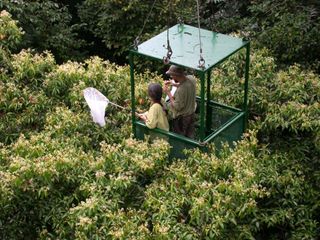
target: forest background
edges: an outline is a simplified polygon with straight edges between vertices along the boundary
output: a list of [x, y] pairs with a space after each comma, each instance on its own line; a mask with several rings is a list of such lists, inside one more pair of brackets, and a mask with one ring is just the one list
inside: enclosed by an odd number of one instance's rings
[[[127, 107], [130, 102], [130, 73], [127, 64], [127, 52], [138, 36], [142, 42], [180, 21], [197, 27], [196, 1], [186, 0], [156, 1], [150, 13], [154, 1], [89, 0], [47, 1], [2, 0], [0, 4], [0, 233], [0, 239], [320, 239], [320, 159], [320, 85], [319, 81], [320, 63], [320, 1], [274, 0], [200, 0], [200, 16], [202, 28], [250, 39], [252, 44], [250, 70], [249, 129], [233, 149], [222, 149], [218, 157], [190, 149], [187, 159], [168, 161], [169, 145], [163, 141], [155, 143], [141, 142], [131, 138], [130, 114], [111, 108], [107, 111], [107, 124], [103, 129], [93, 124], [81, 91], [88, 86], [99, 88], [112, 101]], [[244, 56], [240, 53], [213, 71], [214, 79], [212, 94], [219, 102], [235, 106], [241, 105], [239, 80], [243, 76], [238, 70]], [[162, 81], [163, 73], [145, 69], [142, 61], [137, 81], [137, 101], [147, 98], [145, 91], [148, 81]], [[142, 109], [147, 107], [147, 100], [137, 105]]]

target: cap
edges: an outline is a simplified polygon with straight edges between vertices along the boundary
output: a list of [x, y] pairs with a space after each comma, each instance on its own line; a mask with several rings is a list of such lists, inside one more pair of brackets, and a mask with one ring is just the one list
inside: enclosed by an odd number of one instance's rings
[[168, 75], [180, 76], [184, 75], [184, 70], [182, 68], [175, 65], [171, 65], [167, 72], [165, 73]]

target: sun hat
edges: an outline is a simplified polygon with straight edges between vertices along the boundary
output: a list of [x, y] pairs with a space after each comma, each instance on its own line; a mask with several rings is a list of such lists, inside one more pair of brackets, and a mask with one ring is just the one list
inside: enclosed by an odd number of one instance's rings
[[175, 65], [171, 65], [167, 72], [166, 73], [167, 75], [180, 76], [184, 75], [184, 70], [182, 68]]

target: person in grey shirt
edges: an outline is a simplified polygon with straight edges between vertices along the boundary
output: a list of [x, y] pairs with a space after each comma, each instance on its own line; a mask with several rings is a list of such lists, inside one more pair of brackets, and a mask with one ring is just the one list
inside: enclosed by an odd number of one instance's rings
[[[172, 80], [165, 81], [165, 83], [163, 87], [163, 91], [168, 95], [170, 101], [169, 108], [172, 114], [172, 128], [173, 132], [177, 133], [190, 138], [194, 138], [195, 126], [194, 128], [195, 119], [196, 97], [196, 80], [194, 76], [190, 75], [186, 75], [184, 71], [181, 67], [172, 64], [166, 74], [170, 75]], [[176, 86], [177, 88], [173, 96], [170, 90], [170, 85]]]

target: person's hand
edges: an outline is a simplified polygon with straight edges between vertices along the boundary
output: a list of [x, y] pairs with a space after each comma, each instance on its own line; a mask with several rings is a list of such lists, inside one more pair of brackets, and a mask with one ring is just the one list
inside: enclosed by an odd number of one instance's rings
[[167, 95], [169, 91], [170, 93], [170, 85], [165, 83], [165, 85], [163, 86], [163, 90]]
[[142, 113], [143, 114], [138, 114], [139, 118], [144, 121], [148, 120], [147, 119], [147, 118], [146, 114]]
[[167, 80], [165, 80], [165, 85], [169, 85], [174, 86], [178, 85], [180, 83], [175, 82], [175, 80], [171, 79]]
[[165, 85], [171, 85], [171, 80], [166, 80], [164, 81]]

